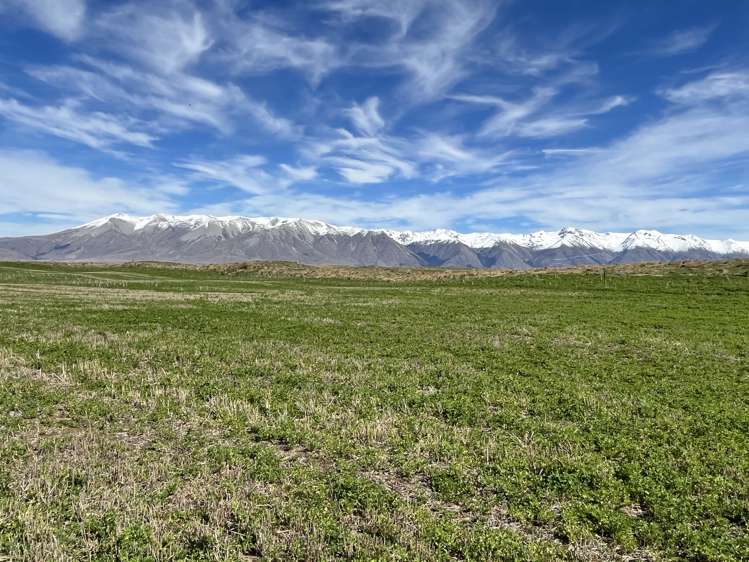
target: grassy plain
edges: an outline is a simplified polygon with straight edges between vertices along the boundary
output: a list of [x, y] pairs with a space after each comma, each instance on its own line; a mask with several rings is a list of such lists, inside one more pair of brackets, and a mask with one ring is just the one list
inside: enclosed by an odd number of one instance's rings
[[283, 264], [193, 268], [152, 264], [113, 266], [0, 263], [0, 560], [284, 560], [373, 559], [430, 560], [749, 560], [749, 262], [608, 268], [604, 285], [600, 269], [520, 273], [462, 271], [313, 268]]

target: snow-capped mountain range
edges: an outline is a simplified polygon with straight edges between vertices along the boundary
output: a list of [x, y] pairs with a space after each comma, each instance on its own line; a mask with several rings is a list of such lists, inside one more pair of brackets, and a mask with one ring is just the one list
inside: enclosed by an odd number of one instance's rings
[[510, 243], [531, 249], [549, 249], [563, 246], [600, 249], [616, 252], [634, 248], [648, 248], [663, 251], [682, 252], [694, 249], [705, 250], [721, 254], [727, 254], [749, 250], [749, 242], [741, 242], [730, 239], [726, 240], [703, 239], [693, 235], [665, 234], [655, 230], [639, 230], [629, 233], [608, 232], [604, 233], [571, 227], [566, 227], [556, 232], [539, 231], [528, 234], [494, 233], [459, 233], [455, 231], [441, 229], [423, 232], [384, 230], [387, 235], [401, 244], [443, 242], [460, 242], [472, 248], [487, 248], [502, 242]]
[[629, 233], [602, 233], [576, 228], [563, 228], [557, 232], [540, 231], [528, 234], [494, 233], [463, 233], [441, 229], [421, 232], [336, 226], [320, 221], [295, 218], [189, 215], [185, 216], [159, 215], [144, 217], [116, 214], [52, 235], [0, 239], [0, 259], [121, 261], [138, 260], [156, 260], [200, 263], [260, 260], [287, 260], [313, 264], [326, 264], [518, 268], [644, 261], [670, 261], [682, 259], [717, 259], [729, 257], [749, 257], [749, 242], [705, 239], [692, 235], [665, 234], [654, 230], [639, 230]]
[[441, 229], [422, 231], [375, 229], [370, 230], [347, 226], [335, 226], [322, 221], [297, 218], [190, 215], [181, 216], [160, 214], [146, 217], [135, 217], [124, 214], [114, 214], [83, 225], [78, 228], [98, 228], [115, 219], [131, 224], [134, 231], [151, 228], [163, 229], [184, 227], [196, 232], [210, 231], [237, 234], [256, 231], [283, 228], [291, 228], [317, 235], [354, 235], [368, 232], [383, 233], [400, 244], [458, 242], [475, 249], [491, 247], [501, 242], [509, 243], [536, 250], [556, 248], [562, 246], [601, 249], [616, 252], [634, 248], [647, 248], [661, 251], [682, 252], [693, 250], [704, 250], [721, 254], [729, 254], [737, 252], [749, 252], [749, 241], [704, 239], [693, 235], [666, 234], [655, 230], [639, 230], [629, 233], [608, 232], [604, 233], [571, 227], [565, 227], [556, 232], [542, 231], [524, 234], [478, 232], [474, 233], [460, 233], [453, 230]]

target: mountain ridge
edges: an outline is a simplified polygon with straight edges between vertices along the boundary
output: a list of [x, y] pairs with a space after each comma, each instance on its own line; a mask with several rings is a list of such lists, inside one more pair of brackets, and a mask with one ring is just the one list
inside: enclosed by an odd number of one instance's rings
[[103, 261], [155, 260], [194, 263], [224, 263], [233, 261], [286, 260], [309, 264], [521, 268], [650, 261], [673, 261], [681, 259], [717, 259], [729, 257], [749, 257], [749, 241], [705, 239], [689, 234], [668, 234], [653, 230], [602, 233], [573, 227], [564, 227], [557, 232], [541, 231], [525, 234], [478, 232], [462, 233], [445, 229], [416, 231], [335, 226], [322, 221], [297, 218], [159, 214], [140, 217], [117, 213], [54, 234], [0, 239], [0, 260]]

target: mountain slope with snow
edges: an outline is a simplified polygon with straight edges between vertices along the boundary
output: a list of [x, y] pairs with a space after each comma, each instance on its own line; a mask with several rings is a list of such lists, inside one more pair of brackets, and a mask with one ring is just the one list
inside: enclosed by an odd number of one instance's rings
[[0, 259], [104, 261], [152, 260], [203, 263], [260, 260], [285, 260], [314, 264], [520, 268], [643, 261], [671, 261], [681, 259], [716, 259], [730, 257], [749, 257], [749, 242], [705, 239], [692, 235], [667, 234], [652, 230], [640, 230], [630, 233], [603, 233], [568, 227], [555, 232], [541, 231], [528, 234], [496, 233], [463, 233], [442, 229], [420, 232], [335, 226], [321, 221], [296, 218], [189, 215], [184, 216], [158, 215], [143, 217], [116, 214], [52, 235], [0, 239]]

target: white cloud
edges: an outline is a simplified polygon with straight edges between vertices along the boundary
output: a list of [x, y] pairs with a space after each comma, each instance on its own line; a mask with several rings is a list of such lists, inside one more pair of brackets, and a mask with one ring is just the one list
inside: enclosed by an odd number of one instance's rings
[[393, 176], [395, 169], [386, 163], [369, 160], [362, 160], [346, 157], [329, 157], [328, 162], [336, 166], [339, 174], [350, 183], [357, 184], [364, 184], [381, 183]]
[[409, 179], [416, 175], [416, 165], [406, 157], [408, 148], [404, 140], [383, 135], [375, 136], [356, 136], [344, 129], [338, 129], [336, 138], [328, 141], [314, 141], [306, 148], [307, 158], [320, 158], [323, 163], [334, 168], [338, 174], [351, 183], [360, 184], [380, 183], [398, 175]]
[[547, 138], [566, 134], [583, 128], [588, 125], [588, 119], [580, 117], [551, 116], [537, 119], [519, 125], [515, 130], [515, 134], [520, 137], [539, 138]]
[[712, 72], [700, 80], [690, 82], [680, 87], [661, 90], [660, 94], [671, 102], [690, 105], [716, 100], [729, 100], [733, 98], [744, 98], [749, 99], [749, 71], [744, 70]]
[[416, 147], [415, 153], [420, 162], [428, 167], [432, 164], [432, 181], [438, 181], [451, 176], [461, 176], [471, 174], [482, 174], [490, 172], [505, 164], [511, 152], [485, 149], [481, 150], [469, 148], [465, 145], [465, 137], [458, 135], [445, 135], [434, 133], [426, 133], [414, 143]]
[[362, 18], [380, 18], [392, 21], [399, 37], [405, 36], [413, 22], [426, 7], [427, 2], [422, 0], [382, 0], [375, 2], [368, 0], [333, 0], [325, 5], [328, 10], [339, 13], [344, 20], [354, 20]]
[[337, 129], [333, 139], [309, 141], [303, 152], [308, 160], [316, 162], [323, 167], [331, 168], [346, 181], [356, 184], [369, 184], [382, 183], [397, 177], [407, 179], [419, 177], [435, 182], [453, 176], [489, 173], [504, 164], [511, 152], [502, 150], [471, 147], [467, 145], [468, 135], [451, 135], [434, 132], [417, 131], [409, 136], [398, 136], [386, 133], [387, 125], [379, 114], [377, 98], [370, 98], [363, 104], [355, 104], [345, 112], [360, 134], [355, 134], [346, 129]]
[[271, 187], [268, 175], [261, 169], [267, 162], [264, 157], [253, 155], [246, 155], [223, 161], [190, 160], [177, 163], [178, 167], [189, 170], [195, 173], [196, 178], [208, 180], [222, 184], [227, 184], [243, 190], [249, 193], [260, 194], [267, 192]]
[[548, 149], [542, 149], [542, 153], [546, 156], [580, 156], [594, 154], [598, 153], [602, 150], [598, 148], [550, 148]]
[[292, 182], [296, 182], [309, 181], [314, 179], [318, 176], [317, 169], [313, 166], [302, 166], [296, 167], [281, 163], [280, 168]]
[[555, 28], [554, 33], [531, 33], [518, 31], [522, 21], [505, 19], [502, 26], [492, 38], [492, 42], [486, 48], [485, 63], [501, 74], [520, 75], [529, 78], [541, 79], [553, 76], [553, 86], [558, 87], [564, 82], [578, 82], [587, 80], [598, 72], [597, 64], [585, 59], [586, 50], [610, 35], [619, 26], [615, 19], [605, 18], [594, 23], [577, 20], [560, 28]]
[[247, 113], [259, 124], [266, 130], [280, 137], [292, 138], [300, 134], [301, 128], [288, 119], [280, 116], [273, 112], [265, 102], [261, 102], [250, 98], [236, 88], [236, 98], [239, 100], [235, 107], [235, 111]]
[[33, 151], [0, 150], [0, 213], [55, 213], [81, 222], [116, 211], [144, 214], [174, 211], [176, 207], [171, 197], [155, 188], [158, 184], [131, 185], [119, 179], [110, 177], [96, 177], [83, 168], [63, 164], [42, 153]]
[[480, 129], [480, 135], [499, 135], [503, 136], [510, 135], [521, 121], [536, 113], [552, 99], [558, 92], [552, 88], [545, 87], [535, 89], [531, 96], [520, 102], [510, 102], [497, 96], [475, 95], [454, 95], [451, 99], [467, 103], [495, 106], [498, 110], [493, 116], [487, 119]]
[[[190, 0], [170, 0], [157, 3], [124, 3], [101, 13], [92, 20], [90, 28], [91, 41], [83, 46], [98, 49], [97, 57], [78, 55], [76, 66], [40, 67], [30, 69], [30, 73], [58, 87], [83, 93], [102, 103], [127, 102], [129, 111], [158, 111], [157, 125], [168, 131], [200, 123], [213, 127], [226, 134], [231, 133], [242, 120], [236, 117], [247, 116], [268, 131], [282, 137], [296, 136], [301, 131], [289, 119], [279, 116], [263, 101], [255, 99], [232, 82], [212, 81], [195, 75], [200, 62], [209, 62], [220, 71], [216, 74], [226, 76], [229, 70], [225, 59], [234, 57], [234, 63], [253, 66], [252, 57], [258, 60], [257, 68], [264, 72], [278, 64], [284, 66], [295, 64], [308, 73], [317, 54], [315, 44], [298, 40], [293, 50], [296, 58], [279, 64], [278, 53], [288, 49], [294, 38], [260, 32], [253, 36], [248, 30], [265, 27], [241, 19], [235, 14], [236, 7], [224, 2], [198, 6]], [[103, 49], [128, 60], [128, 64], [103, 59], [100, 54]], [[245, 45], [245, 51], [237, 52], [237, 41]], [[211, 59], [205, 58], [210, 51], [215, 51]]]
[[193, 179], [197, 181], [208, 181], [218, 185], [231, 186], [252, 194], [258, 195], [283, 191], [291, 185], [298, 182], [309, 181], [317, 177], [317, 169], [312, 166], [301, 166], [297, 167], [286, 164], [282, 164], [276, 168], [270, 165], [265, 157], [256, 155], [244, 155], [222, 160], [213, 160], [195, 159], [178, 162], [175, 166], [193, 172]]
[[[347, 62], [354, 65], [376, 67], [400, 67], [409, 74], [408, 92], [413, 99], [425, 101], [438, 97], [467, 75], [469, 63], [467, 56], [477, 36], [491, 24], [499, 5], [497, 1], [483, 0], [403, 0], [399, 2], [386, 2], [370, 5], [357, 1], [328, 2], [327, 9], [341, 14], [350, 19], [375, 16], [393, 21], [399, 31], [383, 43], [378, 45], [358, 44], [352, 48]], [[421, 22], [419, 33], [411, 33], [410, 28]]]
[[540, 76], [547, 72], [557, 68], [562, 65], [574, 61], [574, 55], [569, 50], [567, 45], [556, 45], [552, 48], [531, 52], [521, 47], [518, 37], [508, 29], [504, 29], [493, 45], [492, 54], [500, 61], [501, 67], [514, 73], [536, 76]]
[[96, 21], [96, 30], [105, 41], [104, 45], [119, 54], [125, 54], [144, 63], [153, 69], [169, 74], [181, 70], [188, 65], [195, 62], [212, 46], [213, 42], [202, 15], [191, 4], [182, 2], [152, 3], [146, 7], [133, 4], [125, 4], [101, 15]]
[[[7, 5], [18, 7], [31, 17], [40, 28], [65, 41], [74, 41], [80, 38], [83, 33], [86, 14], [86, 0], [4, 0]], [[4, 3], [0, 1], [0, 9]]]
[[343, 63], [342, 56], [337, 47], [323, 38], [307, 38], [293, 34], [267, 19], [241, 19], [232, 11], [224, 11], [216, 20], [224, 46], [216, 56], [217, 61], [227, 62], [235, 73], [264, 73], [283, 68], [293, 68], [307, 75], [312, 83], [317, 84], [323, 76]]
[[467, 75], [463, 56], [476, 38], [492, 21], [498, 4], [484, 0], [470, 2], [447, 0], [437, 4], [438, 15], [434, 17], [433, 32], [429, 37], [403, 43], [395, 56], [395, 60], [410, 70], [413, 76], [412, 92], [416, 97], [429, 99], [443, 93]]
[[386, 124], [379, 113], [379, 98], [373, 97], [368, 99], [362, 104], [355, 103], [344, 112], [360, 134], [356, 135], [344, 128], [336, 129], [332, 138], [309, 140], [302, 149], [306, 159], [334, 169], [336, 173], [350, 183], [359, 184], [381, 183], [396, 176], [411, 178], [416, 175], [417, 167], [408, 156], [409, 148], [406, 140], [391, 136], [385, 133]]
[[[478, 66], [490, 64], [498, 58], [497, 54], [477, 50], [477, 39], [491, 25], [497, 12], [504, 3], [494, 0], [384, 0], [377, 2], [366, 0], [322, 0], [312, 5], [313, 10], [322, 9], [338, 18], [322, 20], [323, 34], [309, 28], [300, 31], [287, 19], [274, 15], [272, 7], [239, 15], [231, 2], [223, 3], [209, 16], [217, 44], [211, 55], [214, 60], [226, 62], [237, 73], [266, 73], [277, 69], [292, 68], [307, 75], [314, 85], [331, 72], [346, 67], [379, 68], [394, 68], [402, 70], [406, 76], [405, 89], [412, 101], [429, 101], [437, 98], [473, 71]], [[537, 74], [565, 63], [577, 63], [567, 46], [575, 38], [564, 37], [564, 53], [560, 45], [530, 55], [518, 49], [515, 40], [503, 36], [500, 58], [507, 65], [522, 68], [530, 74]], [[345, 33], [351, 26], [366, 25], [372, 17], [390, 23], [392, 31], [388, 36], [375, 42], [355, 39]]]
[[616, 108], [628, 106], [635, 101], [635, 97], [616, 95], [604, 100], [600, 103], [599, 107], [591, 110], [587, 114], [593, 115], [606, 113]]
[[80, 61], [86, 68], [67, 66], [45, 67], [34, 67], [27, 70], [31, 75], [56, 87], [83, 94], [95, 102], [109, 104], [110, 108], [138, 112], [158, 111], [155, 125], [166, 132], [199, 124], [210, 126], [224, 133], [231, 133], [238, 115], [248, 115], [267, 130], [282, 136], [292, 136], [297, 134], [297, 127], [287, 119], [276, 115], [263, 103], [250, 98], [234, 84], [222, 84], [180, 72], [165, 76], [138, 69], [128, 65], [112, 63], [89, 57], [81, 57]]
[[379, 98], [375, 97], [370, 97], [361, 105], [355, 104], [350, 108], [345, 111], [358, 131], [363, 134], [369, 136], [374, 136], [384, 128], [385, 123], [379, 113]]
[[652, 47], [648, 52], [659, 56], [672, 56], [684, 54], [698, 49], [706, 43], [717, 26], [715, 25], [708, 25], [706, 26], [674, 31], [666, 37], [654, 43]]
[[628, 137], [611, 145], [606, 152], [606, 156], [600, 156], [590, 163], [590, 169], [600, 175], [606, 175], [619, 181], [652, 180], [659, 176], [672, 174], [685, 176], [696, 171], [701, 172], [702, 167], [708, 163], [746, 154], [749, 150], [749, 137], [744, 131], [749, 130], [749, 118], [745, 112], [747, 106], [714, 111], [707, 108], [696, 108], [667, 117], [657, 122], [641, 127]]
[[156, 138], [148, 133], [131, 128], [132, 123], [120, 120], [111, 115], [98, 112], [82, 112], [75, 101], [67, 101], [58, 106], [34, 106], [26, 105], [14, 99], [0, 99], [0, 116], [5, 118], [59, 137], [75, 141], [97, 149], [107, 149], [116, 144], [129, 144], [144, 147], [151, 147]]
[[629, 105], [635, 98], [618, 95], [602, 100], [595, 105], [591, 101], [578, 102], [574, 105], [548, 108], [549, 104], [560, 92], [554, 87], [547, 86], [534, 89], [531, 94], [521, 101], [509, 101], [497, 96], [485, 95], [457, 94], [449, 97], [453, 100], [470, 104], [486, 105], [496, 107], [496, 113], [487, 119], [479, 130], [479, 134], [489, 136], [512, 136], [535, 138], [546, 138], [565, 134], [588, 126], [587, 116], [604, 114], [614, 109]]

